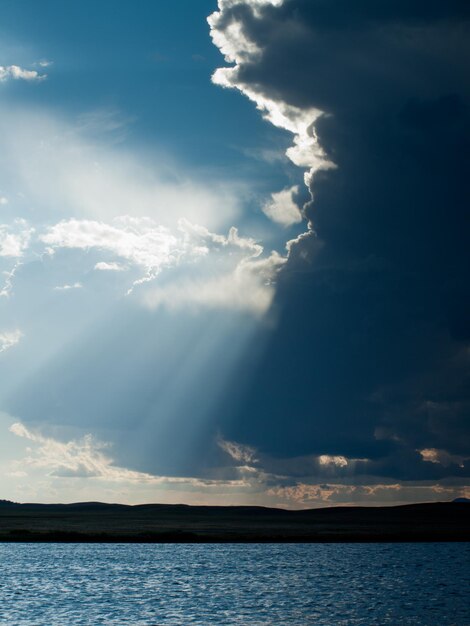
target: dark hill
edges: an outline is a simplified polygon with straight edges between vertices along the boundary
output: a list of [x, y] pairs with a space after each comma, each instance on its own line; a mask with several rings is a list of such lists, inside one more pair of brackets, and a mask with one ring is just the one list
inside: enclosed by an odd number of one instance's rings
[[219, 542], [234, 541], [257, 542], [402, 541], [470, 541], [470, 507], [458, 502], [419, 504], [390, 507], [337, 507], [296, 511], [272, 508], [239, 506], [225, 507], [150, 504], [133, 506], [91, 502], [70, 504], [18, 504], [0, 505], [0, 541], [116, 541], [139, 542]]

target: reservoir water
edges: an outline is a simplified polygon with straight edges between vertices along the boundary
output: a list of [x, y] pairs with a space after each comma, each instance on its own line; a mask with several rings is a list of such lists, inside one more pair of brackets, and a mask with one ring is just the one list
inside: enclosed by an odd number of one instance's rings
[[469, 626], [470, 543], [382, 544], [4, 544], [0, 546], [0, 625], [17, 626], [131, 625], [136, 626], [238, 625], [269, 626], [293, 625], [350, 626], [362, 625]]

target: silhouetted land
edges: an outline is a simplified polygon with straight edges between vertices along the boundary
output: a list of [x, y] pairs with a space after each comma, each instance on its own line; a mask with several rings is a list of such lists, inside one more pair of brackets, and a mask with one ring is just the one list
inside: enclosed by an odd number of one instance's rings
[[367, 542], [390, 541], [470, 541], [470, 504], [456, 502], [420, 504], [389, 507], [337, 507], [296, 511], [259, 507], [224, 507], [151, 504], [132, 506], [99, 503], [55, 504], [17, 504], [0, 500], [0, 541], [57, 542], [275, 542]]

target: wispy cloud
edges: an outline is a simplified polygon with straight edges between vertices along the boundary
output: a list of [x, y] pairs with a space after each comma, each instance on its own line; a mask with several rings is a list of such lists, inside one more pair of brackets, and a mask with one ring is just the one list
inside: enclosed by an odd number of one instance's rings
[[105, 454], [106, 444], [95, 441], [91, 435], [87, 435], [79, 440], [75, 440], [64, 443], [32, 431], [19, 422], [12, 424], [9, 431], [17, 436], [27, 439], [37, 445], [21, 463], [22, 467], [43, 468], [55, 476], [68, 477], [89, 477], [100, 478], [111, 481], [138, 482], [146, 482], [155, 480], [155, 477], [149, 474], [133, 471], [114, 465], [112, 459]]
[[219, 437], [217, 442], [220, 448], [226, 452], [230, 457], [236, 461], [246, 463], [254, 463], [257, 461], [255, 448], [235, 442], [229, 441]]
[[54, 287], [55, 292], [56, 291], [65, 291], [84, 288], [83, 287], [83, 285], [79, 282], [74, 282], [76, 283], [69, 284], [65, 284], [61, 286], [58, 286]]
[[0, 287], [0, 297], [8, 298], [11, 294], [13, 290], [13, 281], [16, 273], [18, 269], [21, 265], [21, 262], [17, 262], [11, 270], [7, 270], [2, 273], [5, 277], [4, 283], [2, 287]]
[[170, 154], [160, 155], [157, 145], [151, 154], [137, 149], [131, 150], [120, 142], [127, 121], [114, 110], [100, 110], [83, 114], [72, 120], [63, 118], [38, 108], [33, 110], [19, 106], [14, 109], [5, 103], [0, 106], [0, 187], [3, 195], [14, 195], [20, 190], [27, 201], [22, 206], [35, 206], [34, 216], [47, 216], [49, 224], [71, 216], [80, 219], [108, 222], [122, 214], [140, 218], [148, 217], [165, 226], [174, 226], [181, 217], [211, 229], [227, 228], [241, 212], [240, 196], [245, 192], [244, 184], [186, 168]]
[[279, 506], [288, 506], [292, 508], [300, 508], [321, 507], [343, 505], [394, 505], [410, 503], [451, 500], [460, 496], [468, 497], [470, 490], [469, 486], [434, 484], [430, 481], [415, 483], [411, 482], [405, 483], [385, 483], [354, 485], [339, 483], [318, 483], [314, 484], [300, 483], [290, 486], [278, 486], [269, 488], [266, 493], [268, 497], [274, 498]]
[[238, 489], [249, 486], [244, 479], [223, 480], [188, 477], [159, 476], [143, 472], [132, 470], [116, 465], [113, 460], [105, 451], [110, 448], [109, 444], [98, 441], [89, 434], [80, 439], [62, 442], [30, 429], [20, 422], [11, 424], [9, 431], [20, 438], [26, 439], [33, 445], [27, 449], [27, 457], [13, 462], [12, 471], [37, 470], [45, 471], [48, 476], [58, 478], [82, 478], [114, 483], [162, 486], [166, 485], [184, 487], [191, 489]]

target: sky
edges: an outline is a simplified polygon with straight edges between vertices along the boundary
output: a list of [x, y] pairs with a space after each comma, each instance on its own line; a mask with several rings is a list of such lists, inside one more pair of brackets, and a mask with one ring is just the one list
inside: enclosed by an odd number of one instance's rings
[[460, 0], [218, 0], [183, 0], [179, 2], [113, 1], [1, 0], [2, 20], [0, 27], [0, 498], [23, 502], [71, 502], [95, 500], [126, 503], [251, 504], [297, 508], [340, 505], [376, 505], [443, 500], [470, 495], [468, 217], [470, 6]]

